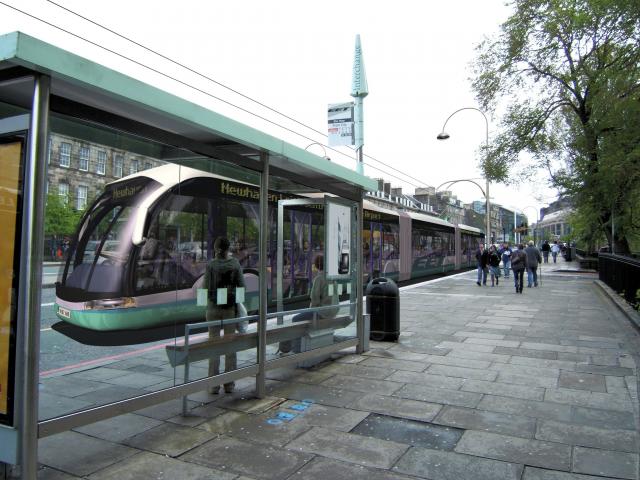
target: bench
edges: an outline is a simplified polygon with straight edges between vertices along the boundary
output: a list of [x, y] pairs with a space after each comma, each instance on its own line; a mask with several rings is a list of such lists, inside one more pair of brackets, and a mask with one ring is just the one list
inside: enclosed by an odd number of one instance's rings
[[[176, 367], [211, 358], [258, 347], [258, 331], [245, 332], [210, 338], [203, 338], [192, 342], [166, 346], [166, 351], [171, 367]], [[301, 338], [314, 332], [329, 329], [334, 330], [346, 327], [354, 321], [349, 315], [326, 319], [320, 318], [287, 324], [269, 325], [267, 331], [267, 345]], [[215, 323], [219, 325], [220, 321]]]

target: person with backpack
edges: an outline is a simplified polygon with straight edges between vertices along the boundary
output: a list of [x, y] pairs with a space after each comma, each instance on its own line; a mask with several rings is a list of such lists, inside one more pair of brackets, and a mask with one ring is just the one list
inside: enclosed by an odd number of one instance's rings
[[[236, 299], [236, 289], [245, 287], [242, 268], [237, 259], [229, 256], [230, 241], [224, 237], [217, 237], [214, 243], [214, 257], [207, 265], [204, 280], [204, 287], [207, 291], [207, 298], [206, 321], [234, 319], [239, 317]], [[219, 325], [208, 327], [209, 339], [219, 338], [222, 330], [225, 336], [235, 333], [236, 325], [232, 323], [222, 325], [222, 321]], [[225, 372], [236, 370], [237, 362], [236, 352], [225, 354]], [[209, 376], [218, 375], [220, 371], [220, 357], [216, 356], [209, 361]], [[224, 389], [226, 393], [232, 393], [235, 387], [234, 382], [224, 383]], [[220, 385], [209, 388], [210, 393], [217, 394], [220, 389]]]
[[524, 250], [524, 245], [519, 243], [518, 249], [513, 251], [511, 257], [511, 266], [514, 276], [514, 282], [516, 293], [522, 294], [523, 290], [524, 276], [524, 272], [527, 268], [527, 256]]

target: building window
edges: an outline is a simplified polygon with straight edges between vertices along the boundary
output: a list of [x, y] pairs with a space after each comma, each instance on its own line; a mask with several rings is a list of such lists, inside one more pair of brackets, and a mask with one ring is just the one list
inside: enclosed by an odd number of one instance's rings
[[98, 151], [97, 156], [97, 160], [96, 173], [101, 175], [105, 175], [106, 167], [106, 160], [107, 156], [105, 151]]
[[77, 189], [77, 204], [76, 206], [77, 210], [83, 210], [86, 206], [87, 204], [88, 188], [87, 186], [80, 185]]
[[152, 163], [150, 162], [145, 162], [144, 167], [145, 170], [151, 169], [152, 167]]
[[70, 167], [71, 151], [71, 143], [62, 142], [60, 146], [60, 157], [59, 161], [61, 167]]
[[80, 147], [79, 158], [79, 170], [84, 171], [88, 171], [89, 167], [89, 161], [90, 151], [89, 147]]
[[139, 164], [138, 160], [131, 160], [129, 171], [129, 175], [134, 174], [138, 172]]
[[120, 178], [123, 176], [123, 167], [124, 159], [123, 155], [115, 155], [113, 169], [113, 176]]
[[68, 199], [69, 185], [66, 183], [60, 183], [58, 186], [58, 195], [65, 198], [62, 200], [65, 201]]

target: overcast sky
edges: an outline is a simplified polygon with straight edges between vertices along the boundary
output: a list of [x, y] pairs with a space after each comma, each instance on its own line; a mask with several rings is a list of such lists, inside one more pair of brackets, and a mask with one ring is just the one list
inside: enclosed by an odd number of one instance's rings
[[[84, 0], [54, 0], [58, 4], [118, 32], [312, 128], [306, 128], [239, 95], [132, 44], [44, 0], [2, 0], [18, 8], [207, 92], [205, 95], [0, 4], [0, 33], [20, 30], [165, 89], [304, 148], [313, 142], [326, 143], [327, 104], [350, 101], [355, 36], [360, 33], [370, 94], [365, 99], [365, 153], [390, 166], [365, 158], [365, 175], [376, 178], [382, 177], [411, 194], [416, 186], [437, 186], [450, 179], [481, 177], [478, 166], [478, 149], [485, 140], [485, 123], [480, 113], [466, 110], [455, 115], [448, 123], [449, 141], [435, 140], [446, 118], [458, 108], [478, 106], [470, 89], [470, 63], [475, 55], [475, 46], [486, 36], [493, 35], [510, 13], [503, 0], [397, 1], [235, 0], [231, 2], [196, 0], [167, 1], [151, 0], [92, 2]], [[526, 206], [542, 207], [554, 199], [555, 192], [547, 188], [545, 175], [517, 188], [491, 184], [492, 201], [523, 210], [532, 218], [534, 211]], [[472, 184], [460, 183], [451, 189], [464, 201], [483, 200], [480, 190]], [[348, 155], [326, 150], [332, 160], [355, 169], [354, 153], [344, 146], [339, 149]], [[236, 105], [282, 126], [280, 127], [242, 111], [222, 101]], [[489, 117], [489, 139], [497, 124]], [[309, 150], [322, 155], [322, 148], [312, 145]]]

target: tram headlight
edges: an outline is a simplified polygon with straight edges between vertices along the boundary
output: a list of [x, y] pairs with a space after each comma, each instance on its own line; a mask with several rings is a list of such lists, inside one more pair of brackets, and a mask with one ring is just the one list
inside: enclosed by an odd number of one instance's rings
[[85, 310], [101, 310], [106, 309], [127, 308], [131, 308], [136, 306], [135, 298], [130, 297], [121, 297], [123, 298], [111, 299], [102, 299], [89, 301], [85, 303]]

